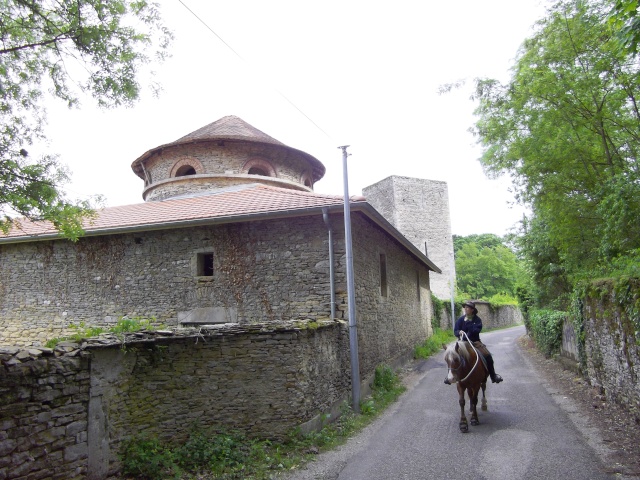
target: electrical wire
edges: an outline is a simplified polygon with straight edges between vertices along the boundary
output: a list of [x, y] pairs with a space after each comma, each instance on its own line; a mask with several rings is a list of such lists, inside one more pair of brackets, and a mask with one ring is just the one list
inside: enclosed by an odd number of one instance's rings
[[[250, 65], [238, 52], [217, 33], [199, 16], [188, 6], [187, 6], [183, 0], [178, 0], [185, 8], [221, 42], [242, 61], [249, 65]], [[313, 125], [329, 139], [331, 140], [331, 136], [324, 130], [300, 108], [277, 88], [273, 87], [274, 91], [279, 95], [302, 115]]]

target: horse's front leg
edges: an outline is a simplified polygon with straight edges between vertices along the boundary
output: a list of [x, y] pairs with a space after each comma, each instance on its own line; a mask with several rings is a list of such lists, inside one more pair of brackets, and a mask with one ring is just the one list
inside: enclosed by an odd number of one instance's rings
[[459, 403], [461, 411], [461, 416], [459, 424], [460, 432], [464, 433], [468, 432], [468, 426], [467, 419], [465, 415], [465, 399], [464, 394], [465, 390], [461, 387], [459, 383], [457, 384], [459, 396]]
[[477, 411], [478, 393], [478, 389], [469, 389], [469, 390], [471, 417], [470, 421], [472, 426], [476, 426], [480, 424], [478, 417]]
[[486, 411], [488, 410], [486, 397], [485, 396], [486, 385], [486, 381], [481, 384], [482, 394], [481, 409], [482, 411]]

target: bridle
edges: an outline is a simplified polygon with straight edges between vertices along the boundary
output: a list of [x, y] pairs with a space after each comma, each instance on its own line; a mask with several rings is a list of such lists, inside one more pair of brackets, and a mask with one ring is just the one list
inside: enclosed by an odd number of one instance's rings
[[[464, 331], [461, 331], [460, 334], [466, 336], [468, 344], [472, 347], [476, 354], [476, 360], [474, 365], [463, 380], [458, 380], [458, 384], [459, 383], [465, 382], [474, 371], [478, 364], [479, 360], [479, 353]], [[456, 368], [451, 368], [449, 365], [449, 370], [454, 372], [460, 369], [467, 364], [463, 355], [458, 354], [461, 361], [460, 365]]]

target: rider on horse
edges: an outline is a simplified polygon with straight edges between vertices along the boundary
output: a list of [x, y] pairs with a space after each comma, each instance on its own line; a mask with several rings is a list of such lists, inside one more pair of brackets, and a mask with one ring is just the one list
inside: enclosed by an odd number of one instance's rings
[[[478, 312], [474, 302], [468, 301], [463, 304], [465, 315], [461, 316], [455, 323], [454, 332], [455, 337], [460, 339], [460, 332], [465, 332], [463, 340], [467, 342], [467, 337], [477, 349], [482, 353], [485, 358], [490, 377], [493, 383], [499, 383], [503, 381], [502, 377], [495, 373], [494, 365], [492, 356], [485, 345], [480, 340], [480, 333], [482, 329], [482, 321], [477, 314]], [[450, 384], [449, 380], [445, 379], [445, 384]]]

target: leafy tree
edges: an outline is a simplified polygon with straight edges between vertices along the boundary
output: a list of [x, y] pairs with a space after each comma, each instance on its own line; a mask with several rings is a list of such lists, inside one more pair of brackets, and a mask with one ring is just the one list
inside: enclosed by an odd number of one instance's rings
[[533, 216], [524, 232], [523, 251], [528, 255], [540, 292], [539, 299], [561, 298], [574, 280], [608, 264], [613, 258], [640, 247], [640, 234], [637, 228], [627, 228], [640, 214], [638, 201], [620, 202], [616, 196], [624, 185], [626, 199], [632, 199], [640, 184], [638, 157], [640, 145], [640, 111], [636, 95], [640, 86], [638, 64], [629, 53], [620, 49], [607, 17], [611, 3], [604, 0], [577, 1], [562, 0], [551, 8], [547, 16], [538, 23], [536, 33], [524, 42], [513, 70], [513, 76], [506, 86], [492, 79], [477, 79], [475, 97], [480, 101], [476, 111], [478, 118], [474, 131], [483, 147], [482, 164], [489, 175], [511, 174], [515, 181], [518, 199], [532, 208]]
[[55, 155], [46, 155], [38, 159], [29, 158], [29, 145], [44, 138], [44, 126], [46, 122], [45, 99], [51, 96], [61, 99], [71, 107], [79, 105], [79, 96], [89, 94], [103, 107], [130, 106], [139, 96], [141, 88], [138, 79], [140, 66], [151, 59], [150, 49], [161, 59], [165, 56], [171, 35], [162, 25], [157, 5], [143, 0], [59, 0], [55, 2], [40, 0], [0, 0], [0, 229], [6, 232], [15, 221], [11, 219], [17, 214], [32, 220], [50, 220], [67, 238], [76, 239], [81, 232], [81, 218], [91, 212], [90, 201], [75, 202], [66, 199], [60, 188], [69, 177]]
[[464, 237], [454, 235], [454, 249], [456, 266], [457, 284], [458, 290], [469, 297], [478, 299], [482, 298], [487, 299], [497, 294], [503, 294], [515, 297], [517, 285], [522, 281], [524, 272], [514, 252], [505, 245], [500, 237], [492, 234], [483, 234]]
[[616, 0], [609, 14], [609, 22], [616, 32], [616, 35], [620, 42], [623, 48], [627, 49], [631, 54], [638, 54], [638, 46], [640, 43], [640, 17], [638, 13], [639, 4], [638, 0]]

